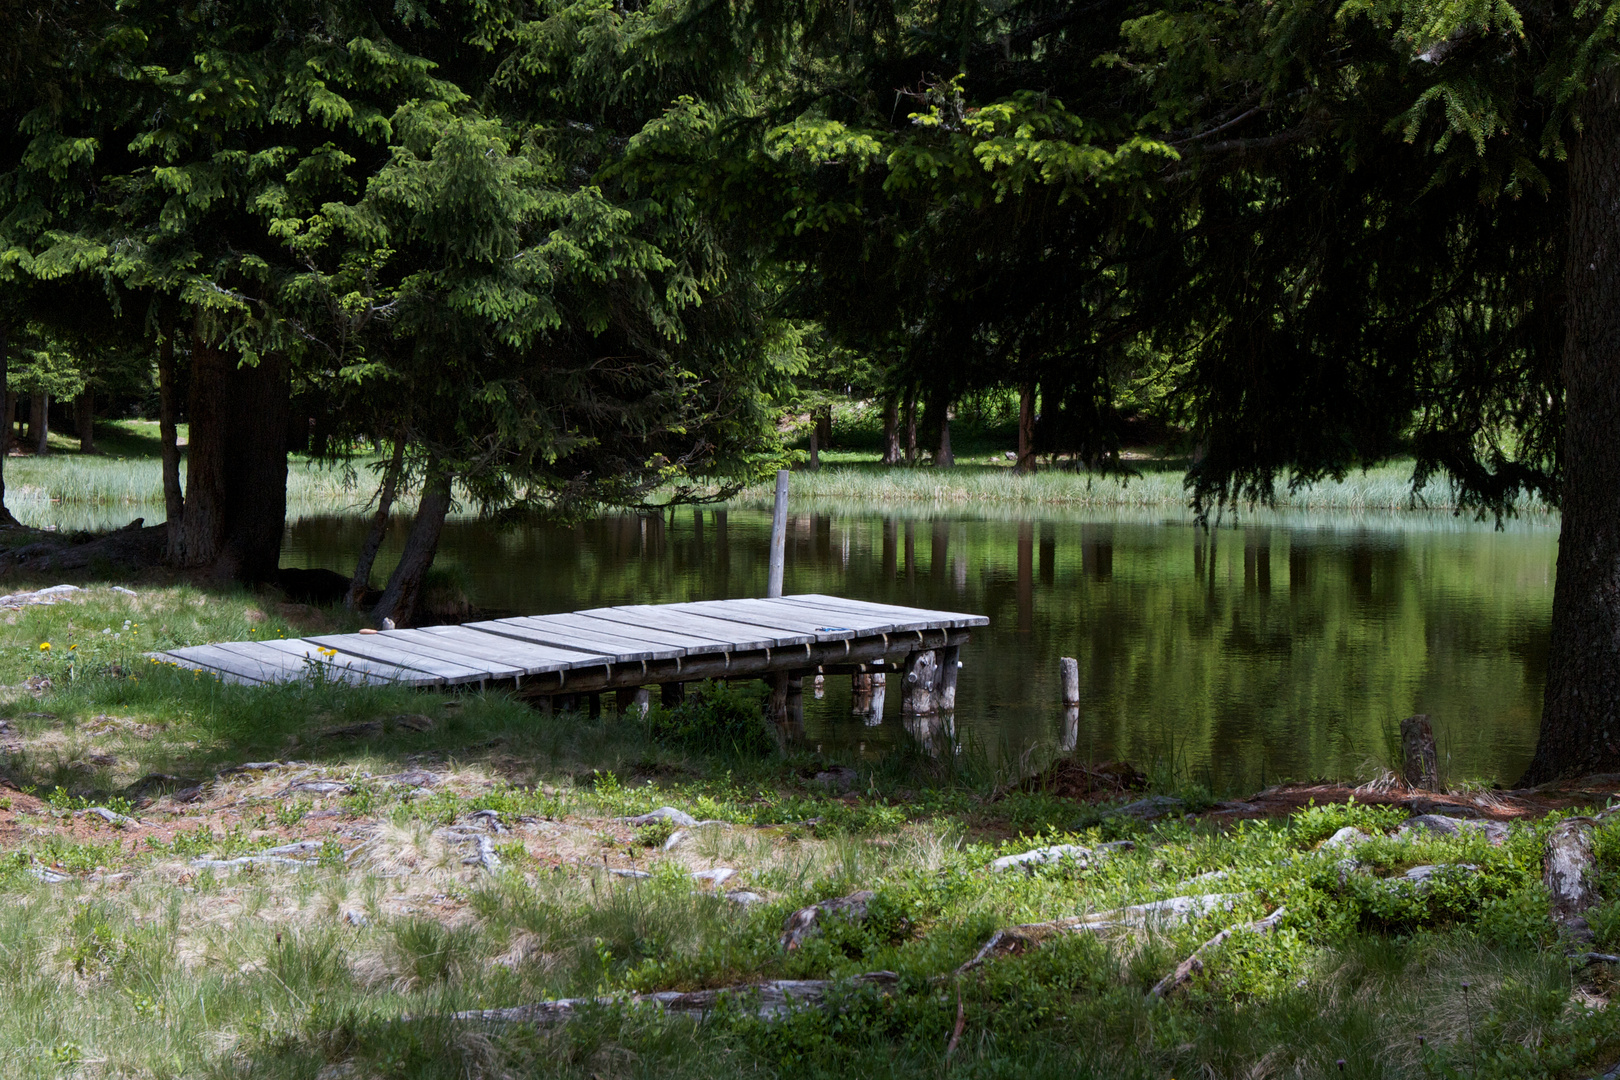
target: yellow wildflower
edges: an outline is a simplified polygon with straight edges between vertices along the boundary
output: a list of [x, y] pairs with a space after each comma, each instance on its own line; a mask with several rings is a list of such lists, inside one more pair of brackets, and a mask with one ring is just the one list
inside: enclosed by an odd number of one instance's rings
[[41, 652], [48, 652], [52, 649], [49, 641], [40, 643], [39, 648]]

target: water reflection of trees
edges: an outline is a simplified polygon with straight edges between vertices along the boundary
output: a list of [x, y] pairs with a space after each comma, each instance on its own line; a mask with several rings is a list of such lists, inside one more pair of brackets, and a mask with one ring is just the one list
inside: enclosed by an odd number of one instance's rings
[[[1073, 741], [1079, 753], [1177, 764], [1234, 782], [1354, 771], [1382, 747], [1381, 724], [1413, 712], [1430, 712], [1460, 771], [1513, 773], [1530, 752], [1543, 676], [1554, 539], [1553, 531], [1291, 528], [1266, 523], [1205, 530], [1182, 524], [818, 515], [793, 515], [788, 548], [787, 591], [824, 591], [915, 606], [978, 611], [993, 619], [966, 650], [956, 721], [959, 736], [1016, 753], [1031, 741]], [[609, 604], [757, 595], [763, 590], [768, 517], [753, 511], [683, 510], [674, 515], [612, 516], [571, 526], [531, 526], [508, 532], [468, 519], [447, 523], [442, 555], [466, 569], [485, 607], [528, 614]], [[812, 740], [829, 744], [900, 737], [897, 694], [889, 696], [885, 723], [870, 729], [855, 715], [847, 678], [838, 678], [808, 711]], [[335, 566], [358, 545], [359, 521], [337, 518], [298, 521], [288, 547], [300, 564]], [[1079, 658], [1084, 698], [1071, 732], [1058, 702], [1056, 657]]]

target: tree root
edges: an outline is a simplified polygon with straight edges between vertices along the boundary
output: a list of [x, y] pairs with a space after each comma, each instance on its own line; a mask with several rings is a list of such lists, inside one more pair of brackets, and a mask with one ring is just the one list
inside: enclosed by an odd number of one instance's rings
[[1585, 950], [1596, 939], [1584, 915], [1598, 900], [1592, 872], [1593, 860], [1592, 828], [1596, 822], [1590, 818], [1569, 818], [1556, 825], [1545, 840], [1543, 876], [1551, 900], [1550, 915], [1571, 953]]
[[1286, 913], [1286, 907], [1281, 906], [1264, 918], [1242, 926], [1227, 928], [1201, 945], [1171, 973], [1154, 986], [1149, 992], [1149, 997], [1162, 998], [1188, 983], [1205, 969], [1204, 956], [1218, 948], [1234, 934], [1241, 931], [1257, 933], [1265, 933], [1274, 930]]
[[996, 931], [974, 957], [953, 972], [958, 977], [977, 968], [989, 960], [1006, 955], [1019, 955], [1062, 935], [1078, 933], [1102, 934], [1118, 931], [1129, 931], [1184, 922], [1221, 910], [1230, 910], [1244, 894], [1208, 894], [1196, 896], [1184, 896], [1093, 914], [1011, 927]]

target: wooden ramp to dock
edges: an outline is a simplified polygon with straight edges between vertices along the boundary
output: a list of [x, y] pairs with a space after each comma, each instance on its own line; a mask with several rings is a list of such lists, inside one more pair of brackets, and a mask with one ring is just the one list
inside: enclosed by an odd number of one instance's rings
[[548, 706], [553, 697], [589, 694], [593, 713], [603, 690], [618, 690], [621, 704], [646, 700], [645, 687], [661, 686], [665, 702], [678, 699], [684, 683], [708, 679], [767, 678], [777, 688], [772, 704], [780, 712], [806, 675], [906, 673], [906, 707], [924, 713], [953, 709], [958, 649], [973, 628], [989, 624], [984, 616], [875, 603], [816, 594], [784, 597], [605, 607], [570, 613], [497, 619], [460, 625], [200, 645], [153, 654], [154, 658], [238, 684], [258, 684], [324, 680], [361, 684], [400, 684], [423, 687], [507, 683]]

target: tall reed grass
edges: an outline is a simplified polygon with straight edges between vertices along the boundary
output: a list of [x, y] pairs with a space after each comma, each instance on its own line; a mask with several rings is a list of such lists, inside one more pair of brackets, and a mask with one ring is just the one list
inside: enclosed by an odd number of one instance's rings
[[[1053, 471], [1021, 476], [1004, 467], [959, 467], [951, 470], [841, 466], [795, 473], [791, 487], [792, 498], [808, 501], [836, 500], [871, 503], [924, 503], [943, 508], [996, 504], [1035, 507], [1110, 507], [1185, 508], [1189, 496], [1182, 471], [1144, 471], [1134, 477]], [[1410, 463], [1392, 463], [1349, 475], [1342, 481], [1325, 480], [1289, 491], [1285, 482], [1277, 487], [1276, 510], [1392, 511], [1455, 511], [1459, 504], [1454, 489], [1444, 481], [1430, 484], [1423, 492], [1412, 492]], [[740, 492], [737, 501], [748, 505], [763, 504], [772, 496], [770, 486], [758, 483]], [[1544, 516], [1554, 510], [1537, 498], [1521, 505], [1520, 513]]]

